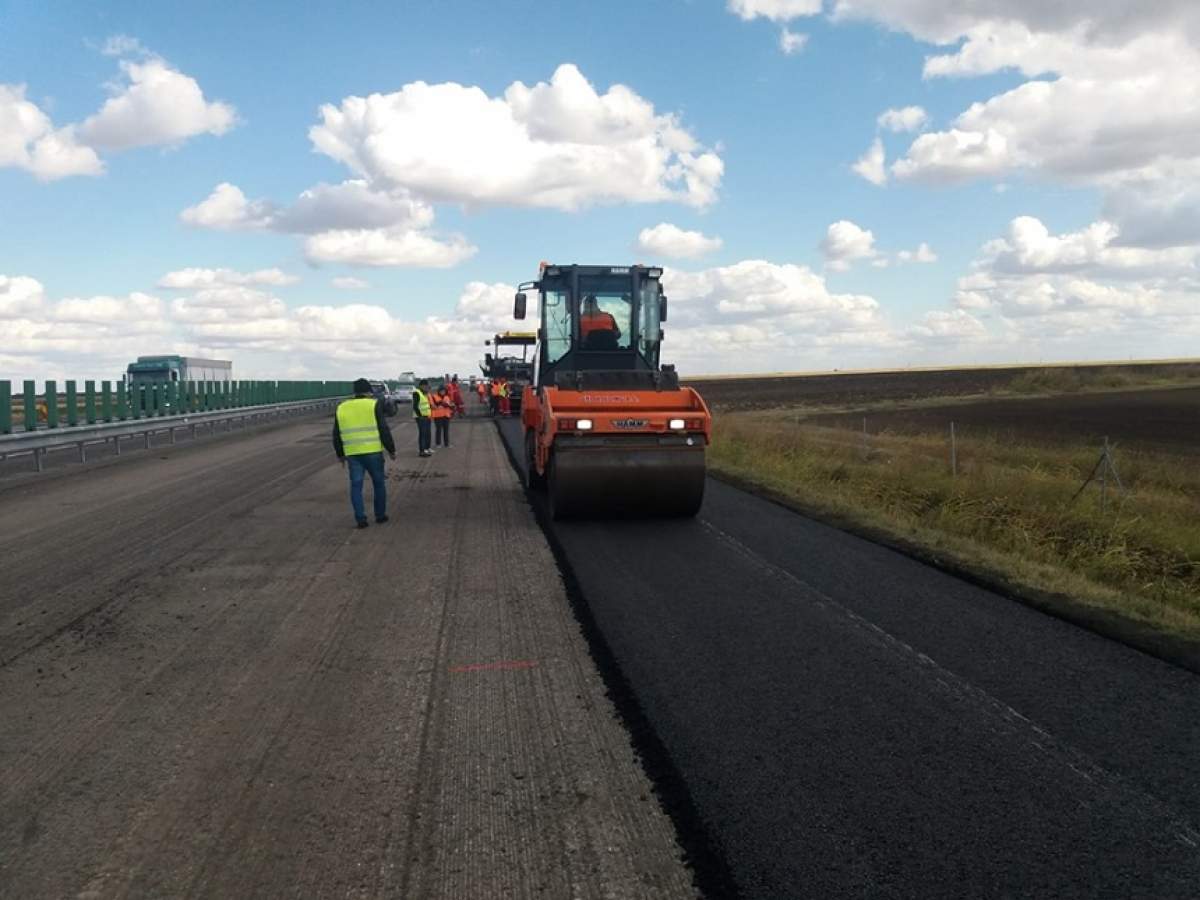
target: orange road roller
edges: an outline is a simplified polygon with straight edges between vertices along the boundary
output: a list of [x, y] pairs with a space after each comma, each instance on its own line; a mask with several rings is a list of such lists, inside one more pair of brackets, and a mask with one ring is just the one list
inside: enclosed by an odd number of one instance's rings
[[610, 516], [694, 516], [702, 504], [705, 481], [705, 453], [711, 437], [711, 415], [698, 391], [680, 385], [674, 366], [659, 364], [668, 301], [661, 289], [662, 268], [641, 266], [543, 265], [537, 281], [520, 284], [515, 298], [514, 317], [526, 318], [528, 292], [536, 292], [540, 314], [532, 382], [524, 388], [522, 411], [528, 487], [547, 491], [553, 518]]

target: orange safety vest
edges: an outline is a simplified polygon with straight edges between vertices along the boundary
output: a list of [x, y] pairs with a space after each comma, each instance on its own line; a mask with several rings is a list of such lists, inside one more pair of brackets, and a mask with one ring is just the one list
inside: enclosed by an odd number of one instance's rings
[[498, 397], [500, 396], [500, 384], [496, 381], [492, 381], [490, 388], [491, 396]]
[[615, 319], [610, 313], [604, 312], [599, 312], [595, 314], [581, 316], [580, 322], [581, 336], [586, 337], [590, 332], [598, 330], [607, 330], [617, 333], [617, 325]]
[[448, 395], [436, 394], [431, 396], [431, 418], [450, 418], [452, 409], [452, 403]]

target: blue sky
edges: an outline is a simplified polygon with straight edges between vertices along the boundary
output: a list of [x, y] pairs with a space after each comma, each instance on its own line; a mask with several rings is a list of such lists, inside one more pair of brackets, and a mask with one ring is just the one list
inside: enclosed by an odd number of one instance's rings
[[[1196, 331], [1184, 285], [1152, 278], [1158, 257], [1139, 267], [1139, 295], [1160, 294], [1130, 322], [1128, 305], [1079, 285], [1130, 291], [1130, 276], [1112, 261], [1121, 228], [1083, 265], [1037, 251], [1096, 243], [1080, 236], [1144, 182], [1156, 155], [1116, 171], [1063, 170], [1044, 135], [995, 116], [978, 128], [1008, 141], [981, 177], [969, 156], [921, 158], [914, 141], [945, 135], [972, 104], [1022, 95], [1035, 80], [1065, 91], [1075, 60], [1122, 49], [1119, 42], [1186, 34], [1187, 20], [1147, 18], [1141, 31], [1070, 48], [1072, 22], [1043, 23], [1018, 0], [964, 23], [937, 21], [938, 2], [908, 23], [882, 5], [850, 18], [831, 0], [815, 15], [791, 15], [806, 0], [663, 0], [651, 3], [563, 4], [516, 2], [301, 4], [4, 3], [0, 85], [18, 86], [56, 129], [79, 124], [105, 171], [45, 178], [21, 163], [0, 166], [0, 277], [35, 280], [0, 323], [14, 338], [0, 348], [0, 377], [108, 373], [124, 354], [174, 349], [231, 355], [246, 373], [340, 377], [369, 364], [386, 371], [423, 366], [468, 370], [487, 331], [503, 325], [508, 286], [532, 276], [540, 259], [618, 263], [637, 257], [684, 273], [671, 288], [685, 310], [677, 355], [692, 370], [741, 371], [1194, 354]], [[619, 171], [580, 187], [580, 208], [530, 207], [520, 198], [413, 184], [386, 164], [359, 170], [315, 149], [309, 136], [323, 104], [398, 91], [416, 82], [473, 86], [498, 99], [512, 83], [547, 84], [561, 64], [572, 64], [599, 96], [622, 84], [724, 165], [710, 201], [603, 196]], [[180, 215], [226, 183], [281, 210], [308, 188], [354, 178], [395, 201], [401, 193], [434, 216], [420, 232], [475, 248], [452, 265], [360, 265], [361, 255], [316, 259], [298, 232], [228, 220], [212, 227], [185, 224]], [[131, 85], [119, 66], [152, 60], [196, 84], [205, 101], [234, 108], [230, 126], [157, 139], [114, 136], [112, 129], [154, 128], [128, 117], [110, 127], [105, 148], [82, 123]], [[660, 222], [722, 240], [720, 248], [689, 259], [634, 248], [640, 231]], [[922, 77], [926, 59], [990, 40], [1008, 55], [953, 77]], [[132, 297], [129, 316], [161, 319], [161, 328], [131, 328], [69, 312], [63, 300]], [[908, 155], [917, 174], [873, 184], [852, 168], [879, 134], [890, 165]], [[300, 308], [321, 309], [322, 321], [354, 321], [340, 341], [301, 335], [287, 317]], [[924, 109], [924, 123], [912, 132], [880, 132], [875, 119], [887, 109]], [[1053, 44], [1053, 59], [1029, 62], [1015, 28]], [[226, 271], [205, 281], [164, 289], [165, 274], [190, 269]], [[402, 132], [405, 159], [418, 155], [432, 126]], [[742, 302], [750, 277], [774, 279], [762, 304]], [[1186, 157], [1152, 184], [1171, 198]], [[803, 49], [788, 55], [779, 46], [783, 30], [807, 36]], [[923, 244], [937, 261], [903, 262], [895, 256]], [[330, 284], [335, 277], [360, 279], [370, 286], [342, 291]], [[227, 319], [261, 324], [221, 331], [212, 311]], [[240, 274], [277, 270], [287, 277], [244, 280]], [[838, 243], [828, 229], [836, 222], [854, 223]], [[1160, 261], [1180, 278], [1178, 253]], [[489, 134], [484, 130], [474, 153], [486, 157]], [[983, 291], [963, 278], [991, 276]]]

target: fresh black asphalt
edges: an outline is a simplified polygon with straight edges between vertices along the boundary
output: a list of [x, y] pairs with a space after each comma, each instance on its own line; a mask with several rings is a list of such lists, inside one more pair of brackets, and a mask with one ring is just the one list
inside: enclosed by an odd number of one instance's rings
[[[704, 506], [697, 519], [552, 523], [549, 527], [600, 639], [689, 795], [691, 807], [742, 897], [1116, 897], [1193, 898], [1200, 895], [1200, 677], [991, 593], [886, 549], [710, 479]], [[500, 427], [511, 448], [519, 448], [519, 422], [508, 420]]]

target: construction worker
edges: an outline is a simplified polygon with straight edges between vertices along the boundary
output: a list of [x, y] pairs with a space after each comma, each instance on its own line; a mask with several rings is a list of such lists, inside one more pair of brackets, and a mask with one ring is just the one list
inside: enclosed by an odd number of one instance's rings
[[500, 409], [500, 394], [501, 388], [500, 379], [495, 377], [491, 380], [490, 389], [490, 411], [493, 416], [499, 415]]
[[462, 393], [457, 373], [452, 378], [450, 385], [450, 395], [453, 402], [456, 415], [461, 416], [465, 416], [465, 406]]
[[478, 399], [478, 403], [482, 406], [487, 404], [488, 385], [485, 380], [481, 379], [476, 382], [475, 387]]
[[369, 527], [363, 499], [363, 486], [365, 475], [370, 475], [373, 489], [373, 503], [375, 519], [379, 525], [388, 521], [386, 487], [383, 454], [385, 450], [395, 460], [395, 444], [386, 422], [383, 408], [373, 395], [370, 381], [360, 378], [354, 382], [354, 398], [340, 403], [336, 409], [333, 437], [334, 449], [341, 464], [348, 467], [352, 508], [358, 529]]
[[432, 407], [428, 379], [421, 379], [412, 395], [413, 414], [417, 428], [418, 440], [418, 455], [422, 457], [432, 456], [431, 441], [431, 419]]
[[453, 400], [447, 387], [443, 384], [431, 398], [431, 416], [434, 428], [434, 439], [435, 445], [449, 448], [449, 423], [452, 416], [454, 407]]
[[586, 343], [591, 332], [607, 331], [612, 333], [614, 340], [619, 340], [621, 332], [613, 315], [600, 309], [597, 299], [592, 293], [583, 298], [580, 320], [580, 336]]
[[506, 377], [501, 377], [500, 382], [500, 413], [503, 417], [511, 415], [511, 403], [510, 396], [511, 388]]

